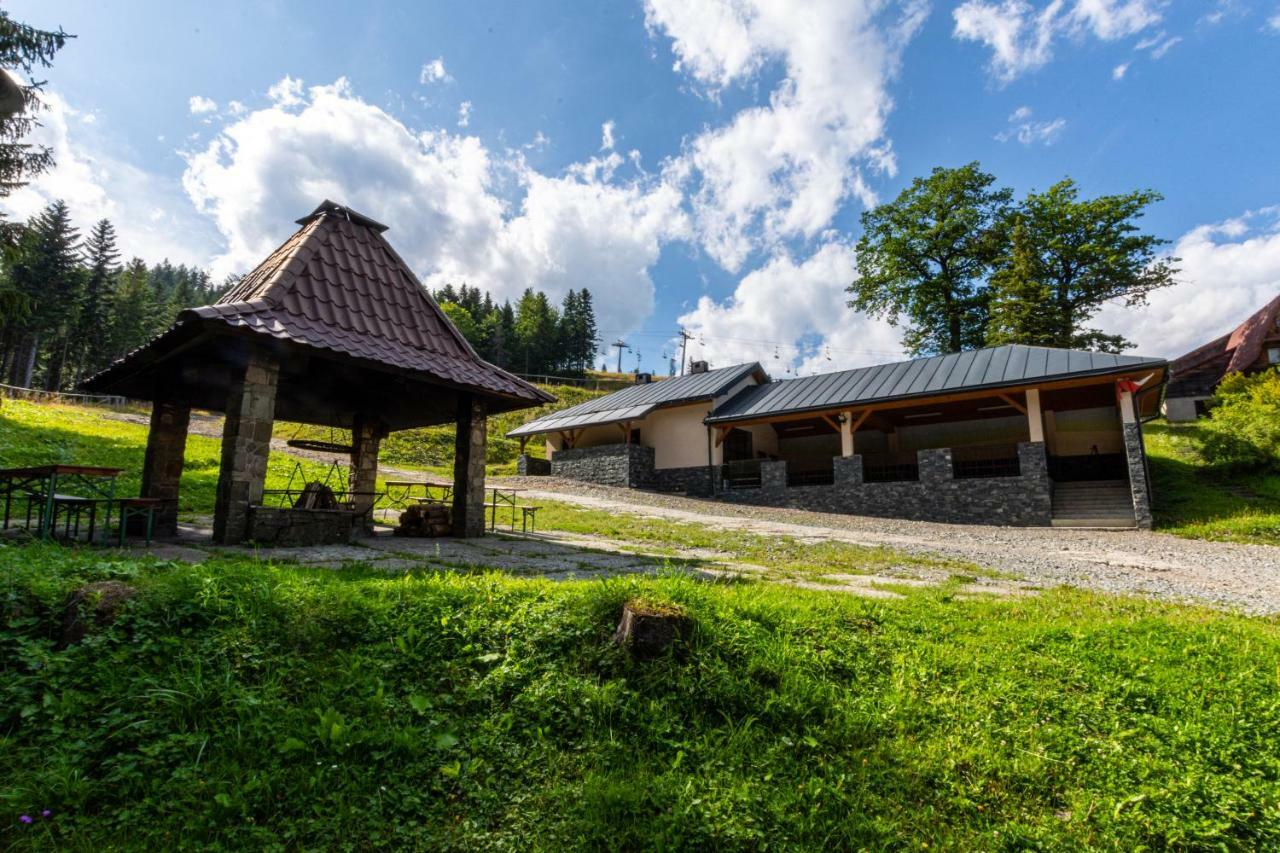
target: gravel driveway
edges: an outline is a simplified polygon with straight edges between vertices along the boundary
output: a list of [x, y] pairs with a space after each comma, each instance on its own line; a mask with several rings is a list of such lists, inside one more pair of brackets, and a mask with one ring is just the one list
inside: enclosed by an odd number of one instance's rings
[[1107, 592], [1133, 594], [1168, 600], [1199, 603], [1256, 614], [1280, 613], [1280, 547], [1199, 541], [1150, 532], [951, 525], [745, 506], [541, 478], [508, 478], [503, 483], [534, 490], [525, 495], [530, 500], [557, 500], [589, 507], [729, 529], [815, 540], [832, 540], [963, 559], [1043, 585], [1063, 584]]

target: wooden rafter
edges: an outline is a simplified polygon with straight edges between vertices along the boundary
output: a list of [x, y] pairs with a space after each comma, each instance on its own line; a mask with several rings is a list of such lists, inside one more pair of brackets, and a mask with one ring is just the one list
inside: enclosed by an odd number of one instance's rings
[[841, 433], [841, 427], [834, 417], [825, 414], [820, 417], [836, 432]]
[[[853, 423], [851, 429], [851, 433], [855, 433], [869, 417], [872, 413], [873, 409], [865, 409], [860, 413], [858, 417]], [[849, 413], [850, 417], [853, 413]]]
[[726, 437], [735, 428], [732, 426], [725, 427], [716, 427], [717, 434], [715, 441], [715, 446], [717, 447], [721, 446]]
[[1028, 412], [1026, 407], [1018, 402], [1007, 394], [998, 394], [997, 396], [1002, 400], [1022, 414], [1027, 416]]

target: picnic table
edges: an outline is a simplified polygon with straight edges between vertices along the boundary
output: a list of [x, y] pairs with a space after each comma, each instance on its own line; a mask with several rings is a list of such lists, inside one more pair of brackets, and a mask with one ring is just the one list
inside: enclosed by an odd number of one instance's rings
[[497, 514], [500, 507], [509, 507], [511, 511], [511, 531], [515, 529], [517, 511], [521, 512], [522, 532], [528, 532], [528, 528], [531, 521], [536, 525], [536, 512], [542, 507], [533, 505], [521, 504], [517, 503], [519, 493], [529, 490], [524, 489], [504, 487], [492, 487], [492, 499], [485, 504], [490, 510], [490, 531], [496, 531]]
[[12, 520], [14, 499], [26, 501], [25, 526], [30, 529], [33, 511], [37, 518], [39, 539], [48, 540], [57, 528], [59, 516], [65, 517], [65, 534], [71, 537], [73, 520], [77, 537], [82, 515], [88, 513], [88, 539], [92, 543], [96, 530], [99, 505], [105, 505], [104, 534], [110, 525], [116, 478], [124, 469], [63, 464], [52, 464], [20, 468], [0, 469], [0, 491], [4, 498], [3, 529], [8, 529]]
[[[420, 503], [449, 503], [452, 498], [452, 485], [420, 481], [385, 481], [387, 503], [392, 506], [402, 507], [408, 504], [411, 500]], [[415, 496], [414, 492], [420, 490], [421, 494]]]

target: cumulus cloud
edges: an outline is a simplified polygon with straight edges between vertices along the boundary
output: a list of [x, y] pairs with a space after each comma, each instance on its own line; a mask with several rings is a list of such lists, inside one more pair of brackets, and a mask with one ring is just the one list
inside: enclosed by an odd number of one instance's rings
[[678, 0], [646, 0], [646, 20], [651, 33], [670, 39], [675, 71], [688, 76], [706, 96], [716, 99], [728, 86], [752, 84], [767, 67], [778, 67], [783, 75], [765, 104], [741, 110], [725, 125], [706, 129], [687, 142], [684, 152], [667, 165], [666, 179], [689, 190], [698, 237], [704, 249], [727, 270], [738, 270], [754, 252], [773, 252], [787, 239], [815, 237], [827, 228], [839, 209], [852, 198], [875, 203], [865, 177], [866, 170], [892, 173], [896, 165], [884, 128], [892, 103], [886, 87], [897, 68], [901, 50], [918, 30], [928, 11], [924, 0], [914, 0], [891, 8], [880, 0], [820, 0], [799, 13], [788, 0], [724, 0], [693, 4]]
[[1268, 18], [1267, 25], [1271, 32], [1276, 33], [1280, 33], [1280, 9], [1278, 9], [1275, 14]]
[[848, 309], [846, 287], [855, 278], [853, 249], [839, 242], [826, 242], [805, 260], [797, 261], [784, 252], [742, 278], [731, 296], [722, 302], [703, 295], [694, 309], [679, 318], [679, 323], [695, 336], [690, 345], [693, 358], [704, 358], [718, 365], [759, 360], [774, 376], [784, 376], [787, 368], [802, 375], [887, 361], [902, 357], [899, 329]]
[[1123, 335], [1138, 344], [1135, 351], [1145, 355], [1176, 357], [1231, 330], [1249, 315], [1280, 294], [1280, 207], [1271, 207], [1218, 223], [1205, 224], [1192, 229], [1178, 239], [1170, 252], [1181, 259], [1180, 284], [1152, 294], [1147, 308], [1131, 309], [1118, 305], [1108, 305], [1099, 316], [1099, 327]]
[[438, 57], [422, 65], [419, 79], [421, 84], [426, 85], [439, 82], [447, 82], [451, 80], [451, 76], [447, 72], [442, 57]]
[[600, 151], [606, 151], [612, 150], [615, 146], [615, 123], [612, 119], [602, 123], [601, 134], [601, 140]]
[[1024, 0], [968, 0], [953, 10], [954, 36], [959, 39], [980, 42], [991, 50], [990, 70], [999, 81], [1008, 82], [1024, 73], [1040, 68], [1052, 58], [1054, 42], [1064, 36], [1080, 39], [1090, 35], [1104, 41], [1112, 41], [1131, 36], [1158, 23], [1162, 19], [1159, 0], [1052, 0], [1038, 9]]
[[189, 112], [194, 115], [207, 114], [217, 111], [217, 103], [211, 99], [203, 96], [196, 95], [189, 98]]
[[995, 140], [1002, 142], [1015, 140], [1024, 145], [1039, 143], [1050, 145], [1056, 141], [1067, 124], [1066, 120], [1060, 117], [1049, 121], [1035, 121], [1030, 107], [1022, 106], [1009, 116], [1007, 128], [996, 135]]
[[476, 138], [440, 130], [415, 131], [390, 114], [356, 96], [344, 79], [329, 85], [295, 89], [296, 99], [276, 102], [227, 124], [204, 149], [188, 153], [183, 185], [199, 209], [213, 218], [227, 245], [214, 262], [218, 272], [245, 272], [290, 233], [292, 221], [327, 196], [389, 225], [388, 239], [430, 285], [465, 282], [489, 290], [498, 298], [516, 297], [528, 286], [559, 296], [570, 288], [589, 287], [595, 295], [602, 327], [633, 329], [652, 312], [654, 286], [648, 274], [665, 242], [685, 236], [689, 229], [678, 190], [639, 174], [623, 175], [625, 160], [614, 153], [571, 166], [560, 175], [543, 175], [530, 168], [519, 153], [493, 153]]
[[469, 126], [472, 109], [472, 102], [468, 100], [461, 103], [459, 107], [457, 127], [464, 128]]
[[0, 201], [0, 210], [16, 221], [28, 218], [58, 198], [66, 202], [76, 226], [84, 233], [98, 220], [108, 217], [116, 227], [120, 249], [125, 256], [139, 256], [153, 263], [167, 258], [180, 263], [205, 264], [216, 242], [216, 232], [196, 213], [178, 187], [107, 152], [100, 139], [92, 135], [96, 123], [84, 121], [91, 114], [76, 109], [56, 91], [46, 90], [41, 97], [47, 108], [40, 116], [41, 126], [35, 129], [28, 142], [51, 147], [56, 165]]

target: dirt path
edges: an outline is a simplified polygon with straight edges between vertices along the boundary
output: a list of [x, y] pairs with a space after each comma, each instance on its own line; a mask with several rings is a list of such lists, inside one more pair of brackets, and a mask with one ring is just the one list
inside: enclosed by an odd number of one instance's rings
[[1135, 594], [1169, 600], [1194, 602], [1259, 614], [1280, 613], [1280, 548], [1189, 540], [1153, 532], [991, 527], [903, 521], [746, 506], [543, 479], [511, 481], [532, 489], [526, 496], [531, 500], [556, 500], [611, 512], [623, 512], [706, 526], [816, 541], [831, 540], [962, 559], [1043, 585], [1065, 584], [1106, 592]]

